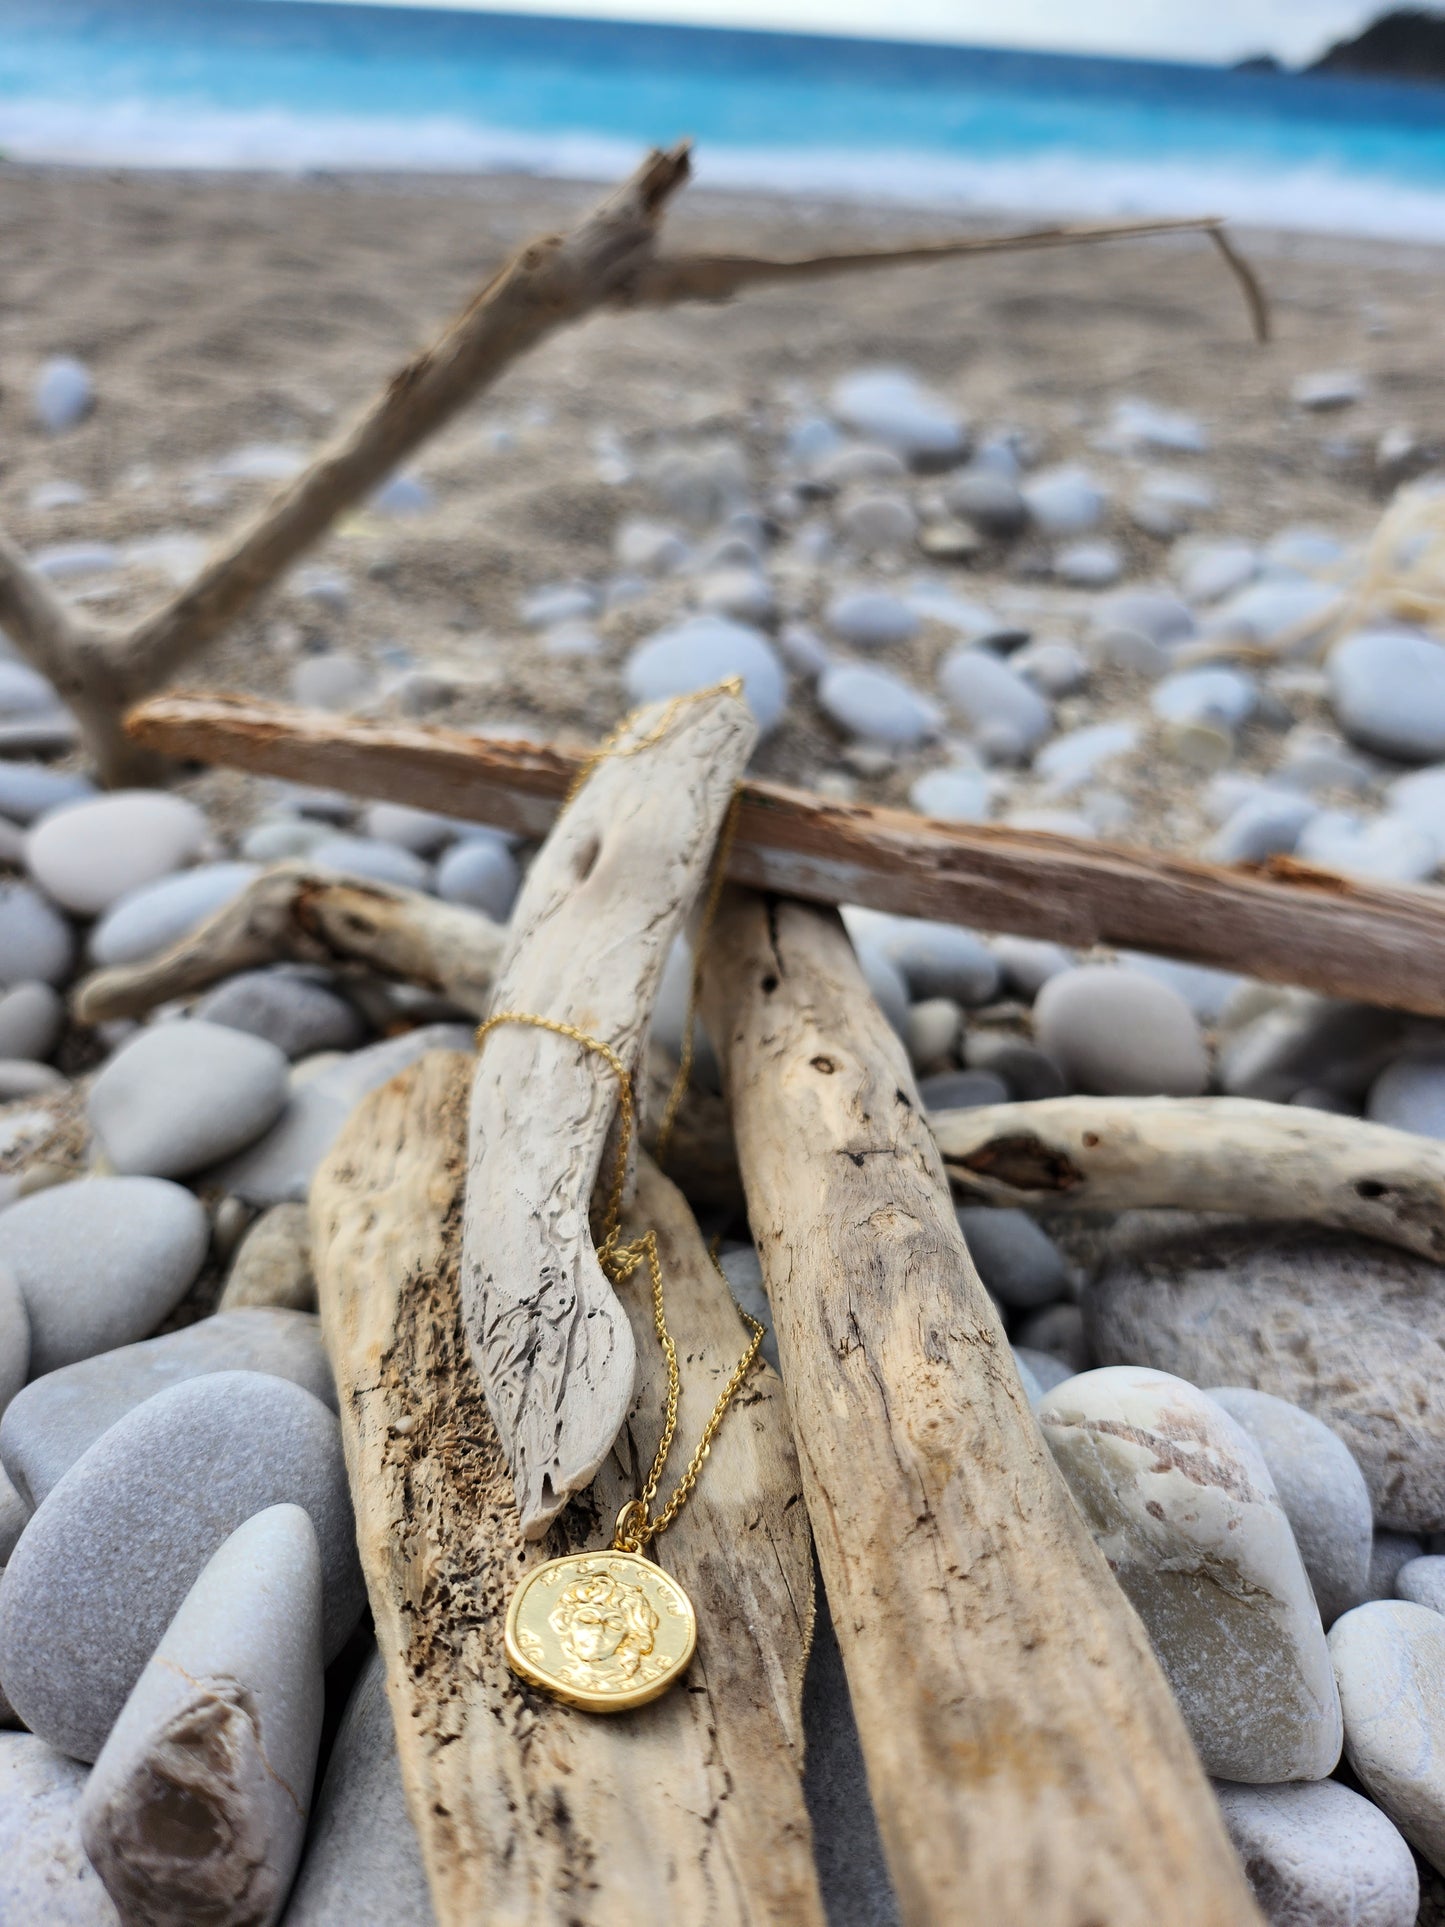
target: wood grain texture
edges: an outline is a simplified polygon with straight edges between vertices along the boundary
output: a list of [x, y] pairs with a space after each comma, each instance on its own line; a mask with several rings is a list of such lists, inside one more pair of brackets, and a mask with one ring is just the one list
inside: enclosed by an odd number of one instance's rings
[[959, 1201], [1049, 1210], [1118, 1212], [1155, 1207], [1277, 1221], [1302, 1220], [1355, 1232], [1445, 1264], [1445, 1143], [1386, 1126], [1297, 1106], [1234, 1098], [1111, 1098], [1080, 1096], [933, 1114], [928, 1118]]
[[[588, 1209], [619, 1102], [614, 1071], [574, 1041], [533, 1027], [509, 1026], [490, 1033], [478, 1061], [471, 1103], [470, 1168], [463, 1238], [462, 1305], [473, 1354], [513, 1475], [525, 1532], [543, 1533], [570, 1495], [590, 1483], [620, 1430], [634, 1392], [635, 1357], [628, 1320], [595, 1255]], [[676, 709], [663, 704], [639, 711], [588, 776], [533, 861], [512, 913], [488, 1015], [514, 1011], [564, 1023], [613, 1047], [632, 1077], [640, 1071], [653, 1005], [669, 951], [703, 887], [738, 778], [756, 740], [756, 725], [739, 692], [721, 688]]]
[[345, 974], [363, 970], [431, 989], [479, 1015], [485, 1008], [504, 938], [503, 929], [479, 912], [393, 885], [339, 875], [302, 862], [276, 864], [252, 880], [240, 894], [168, 949], [137, 963], [104, 969], [87, 977], [72, 996], [77, 1017], [86, 1024], [139, 1015], [171, 999], [189, 996], [236, 973], [281, 961], [323, 964]]
[[[745, 783], [729, 876], [734, 882], [822, 903], [843, 903], [1051, 940], [1082, 949], [1098, 944], [1138, 949], [1423, 1014], [1445, 1016], [1445, 890], [1372, 884], [1281, 859], [1255, 869], [1229, 868], [1039, 832], [940, 822], [889, 809], [843, 804], [757, 780]], [[168, 755], [233, 766], [439, 810], [536, 837], [546, 833], [582, 755], [556, 746], [483, 739], [444, 729], [360, 724], [281, 705], [205, 695], [155, 699], [132, 713], [128, 726], [138, 742]]]
[[[501, 1647], [506, 1600], [524, 1572], [545, 1557], [607, 1541], [617, 1509], [637, 1492], [660, 1431], [665, 1372], [644, 1287], [627, 1293], [642, 1362], [638, 1406], [591, 1492], [576, 1502], [541, 1545], [522, 1539], [507, 1466], [468, 1356], [457, 1285], [471, 1059], [435, 1053], [360, 1104], [312, 1187], [312, 1227], [323, 1327], [334, 1369], [361, 1554], [389, 1688], [408, 1803], [422, 1847], [440, 1927], [636, 1927], [639, 1922], [685, 1921], [689, 1927], [822, 1927], [801, 1788], [801, 1688], [813, 1613], [809, 1537], [780, 1383], [757, 1365], [721, 1431], [692, 1501], [657, 1548], [698, 1609], [699, 1650], [684, 1685], [637, 1713], [597, 1719], [559, 1706], [510, 1674]], [[670, 1321], [684, 1362], [680, 1436], [694, 1439], [747, 1337], [678, 1194], [644, 1159], [629, 1236], [648, 1222], [658, 1228]]]
[[724, 1068], [752, 1225], [769, 1294], [822, 1573], [842, 1650], [889, 1867], [907, 1922], [986, 1921], [993, 1927], [1125, 1927], [1258, 1921], [1246, 1885], [1175, 1704], [1142, 1630], [1054, 1468], [1027, 1405], [997, 1316], [968, 1257], [902, 1046], [869, 996], [839, 919], [803, 904], [728, 892], [706, 956], [703, 1015]]

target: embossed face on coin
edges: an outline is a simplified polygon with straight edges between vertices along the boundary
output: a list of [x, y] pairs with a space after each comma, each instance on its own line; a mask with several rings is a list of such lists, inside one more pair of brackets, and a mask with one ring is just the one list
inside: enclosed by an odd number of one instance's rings
[[505, 1639], [508, 1662], [521, 1677], [575, 1706], [592, 1711], [618, 1711], [641, 1705], [663, 1692], [686, 1668], [695, 1646], [695, 1616], [684, 1591], [668, 1573], [642, 1555], [612, 1550], [598, 1553], [568, 1555], [539, 1566], [522, 1581], [509, 1608]]

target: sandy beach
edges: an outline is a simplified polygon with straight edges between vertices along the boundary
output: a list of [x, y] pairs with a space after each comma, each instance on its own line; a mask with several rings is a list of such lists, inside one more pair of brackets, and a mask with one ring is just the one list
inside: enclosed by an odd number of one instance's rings
[[[433, 720], [594, 738], [627, 706], [619, 671], [628, 647], [690, 603], [689, 580], [665, 581], [601, 618], [596, 656], [551, 660], [517, 613], [529, 589], [614, 574], [613, 533], [626, 515], [669, 518], [644, 476], [658, 450], [734, 440], [746, 448], [760, 504], [779, 480], [783, 434], [853, 368], [904, 363], [985, 433], [1020, 429], [1037, 465], [1081, 461], [1114, 493], [1106, 532], [1124, 548], [1128, 585], [1168, 578], [1170, 545], [1135, 528], [1123, 508], [1143, 471], [1162, 467], [1210, 480], [1219, 498], [1197, 532], [1262, 542], [1288, 527], [1314, 526], [1352, 542], [1372, 528], [1389, 488], [1375, 457], [1382, 433], [1403, 424], [1427, 447], [1441, 424], [1438, 357], [1445, 258], [1425, 247], [1250, 233], [1239, 237], [1270, 294], [1276, 340], [1256, 347], [1236, 288], [1203, 238], [1150, 240], [903, 269], [748, 297], [724, 308], [608, 316], [554, 338], [422, 452], [415, 470], [435, 493], [431, 510], [412, 519], [353, 517], [313, 559], [347, 580], [333, 597], [284, 593], [213, 652], [186, 682], [283, 694], [299, 653], [337, 647], [375, 666], [444, 661], [462, 684]], [[261, 444], [306, 452], [326, 439], [522, 239], [565, 223], [598, 195], [597, 187], [514, 176], [463, 178], [109, 174], [0, 167], [0, 518], [25, 547], [163, 540], [152, 555], [77, 588], [104, 615], [130, 613], [163, 594], [167, 561], [179, 571], [277, 484], [215, 473], [238, 450]], [[928, 579], [1041, 634], [1071, 639], [1087, 628], [1091, 595], [1051, 585], [1039, 543], [1026, 539], [954, 566], [914, 553], [777, 571], [781, 615], [812, 621], [839, 582]], [[917, 209], [690, 192], [668, 224], [675, 243], [786, 252], [1000, 226]], [[799, 691], [759, 757], [764, 773], [896, 803], [945, 749], [845, 761], [843, 740]], [[1190, 848], [1204, 835], [1195, 779], [1152, 742], [1117, 773], [1136, 841]], [[1118, 454], [1096, 446], [1113, 404], [1127, 395], [1191, 414], [1208, 433], [1203, 455]], [[75, 353], [93, 368], [99, 400], [91, 418], [61, 440], [44, 435], [29, 416], [34, 371], [52, 353]], [[1343, 367], [1365, 377], [1365, 398], [1342, 412], [1309, 413], [1289, 399], [1298, 376]], [[1060, 727], [1138, 708], [1143, 686], [1112, 670], [1060, 706]], [[954, 635], [933, 622], [888, 660], [923, 684]], [[1278, 748], [1280, 718], [1243, 731], [1237, 768], [1266, 767]], [[1037, 806], [1039, 787], [1026, 773], [998, 779], [998, 813]], [[1323, 714], [1307, 691], [1290, 698], [1294, 722]], [[50, 507], [56, 481], [80, 485], [86, 500]], [[219, 804], [231, 779], [209, 778], [207, 792]], [[909, 484], [927, 511], [928, 477]]]

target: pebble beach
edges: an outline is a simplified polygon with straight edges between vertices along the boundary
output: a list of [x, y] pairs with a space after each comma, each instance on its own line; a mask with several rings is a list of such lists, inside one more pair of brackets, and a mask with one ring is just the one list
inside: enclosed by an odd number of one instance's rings
[[[1397, 241], [1238, 233], [1269, 300], [1274, 338], [1259, 346], [1235, 284], [1205, 238], [1178, 236], [884, 271], [670, 313], [615, 313], [552, 339], [441, 434], [179, 681], [351, 714], [590, 746], [633, 707], [739, 675], [762, 732], [755, 771], [825, 795], [1242, 865], [1292, 857], [1347, 877], [1436, 891], [1445, 872], [1445, 418], [1439, 375], [1445, 256]], [[486, 825], [223, 771], [187, 772], [170, 790], [100, 791], [57, 693], [0, 638], [0, 1920], [74, 1927], [185, 1920], [369, 1927], [431, 1917], [368, 1620], [308, 1249], [307, 1188], [355, 1103], [432, 1048], [470, 1049], [474, 1014], [418, 988], [288, 963], [245, 970], [140, 1020], [82, 1026], [68, 1000], [87, 973], [156, 957], [284, 860], [404, 887], [505, 923], [533, 851]], [[1442, 1271], [1420, 1256], [1320, 1227], [1140, 1212], [1102, 1223], [961, 1205], [958, 1219], [1056, 1463], [1150, 1636], [1268, 1921], [1380, 1927], [1445, 1918], [1445, 1411]], [[597, 186], [535, 179], [105, 173], [0, 163], [0, 524], [61, 596], [108, 620], [135, 616], [190, 577], [212, 542], [293, 475], [522, 241], [575, 220]], [[1096, 953], [845, 908], [844, 923], [932, 1112], [1066, 1095], [1247, 1097], [1445, 1138], [1445, 1025], [1144, 955]], [[825, 1628], [808, 1681], [809, 1800], [830, 1922], [879, 1927], [898, 1918], [870, 1814], [842, 1674]], [[675, 246], [799, 254], [1006, 227], [937, 210], [697, 191], [668, 220]], [[745, 1218], [712, 1215], [730, 1282], [748, 1309], [768, 1309]], [[206, 1824], [183, 1841], [147, 1828], [147, 1789], [160, 1775]], [[653, 1038], [680, 1051], [689, 971], [681, 945], [666, 978]]]

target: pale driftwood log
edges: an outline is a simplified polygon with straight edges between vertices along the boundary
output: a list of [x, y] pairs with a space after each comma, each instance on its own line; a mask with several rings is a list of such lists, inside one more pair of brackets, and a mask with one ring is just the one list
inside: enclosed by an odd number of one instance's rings
[[1022, 1392], [999, 1321], [965, 1248], [902, 1046], [870, 997], [837, 916], [794, 902], [729, 891], [705, 954], [703, 1014], [724, 1069], [751, 1220], [768, 1288], [818, 1555], [844, 1659], [887, 1858], [906, 1922], [985, 1921], [992, 1927], [1156, 1927], [1159, 1920], [1221, 1927], [1259, 1919], [1175, 1703], [1143, 1632], [1052, 1464]]
[[[522, 1540], [505, 1461], [466, 1350], [457, 1283], [470, 1058], [435, 1054], [362, 1102], [311, 1188], [313, 1240], [326, 1344], [334, 1367], [361, 1553], [397, 1731], [402, 1774], [441, 1927], [629, 1927], [670, 1920], [706, 1927], [822, 1927], [801, 1793], [801, 1693], [813, 1602], [808, 1533], [782, 1391], [772, 1371], [755, 1365], [690, 1502], [657, 1550], [698, 1607], [698, 1652], [685, 1685], [635, 1714], [597, 1719], [563, 1708], [518, 1682], [504, 1663], [501, 1628], [510, 1591], [531, 1564], [577, 1545], [602, 1544], [657, 1444], [665, 1374], [641, 1279], [627, 1293], [644, 1367], [638, 1408], [590, 1494], [576, 1501], [542, 1546]], [[645, 1223], [657, 1227], [671, 1323], [685, 1364], [679, 1440], [694, 1440], [747, 1338], [678, 1193], [643, 1160], [631, 1236]]]
[[1279, 1221], [1302, 1220], [1356, 1232], [1445, 1264], [1445, 1143], [1378, 1124], [1301, 1107], [1230, 1098], [1108, 1098], [1081, 1096], [933, 1114], [929, 1119], [955, 1193], [959, 1200], [1040, 1210], [1117, 1211], [1157, 1207]]
[[[623, 1423], [634, 1389], [635, 1355], [627, 1319], [596, 1258], [587, 1209], [619, 1102], [614, 1072], [576, 1042], [527, 1025], [493, 1031], [479, 1059], [472, 1096], [470, 1169], [463, 1239], [462, 1305], [473, 1354], [513, 1473], [524, 1532], [538, 1536], [573, 1493], [590, 1483]], [[488, 1013], [520, 1012], [567, 1024], [613, 1047], [631, 1075], [639, 1070], [658, 984], [670, 949], [706, 880], [714, 848], [758, 732], [738, 686], [715, 690], [678, 708], [660, 704], [638, 712], [592, 770], [535, 859], [513, 911]]]
[[463, 1009], [480, 1014], [485, 1009], [505, 932], [480, 913], [396, 886], [349, 877], [297, 862], [278, 864], [254, 879], [239, 896], [170, 948], [137, 964], [111, 967], [88, 976], [74, 995], [75, 1015], [86, 1024], [139, 1015], [171, 999], [192, 995], [235, 973], [280, 961], [326, 964], [342, 970], [361, 968], [443, 993]]
[[655, 253], [658, 225], [669, 201], [689, 177], [690, 149], [650, 152], [633, 175], [568, 235], [536, 237], [493, 275], [436, 341], [396, 373], [353, 425], [203, 564], [193, 581], [129, 629], [104, 629], [61, 602], [17, 547], [0, 532], [0, 627], [48, 678], [73, 710], [90, 754], [107, 781], [137, 776], [148, 767], [120, 726], [124, 705], [157, 688], [268, 591], [346, 509], [364, 500], [415, 448], [515, 362], [554, 332], [608, 306], [724, 300], [752, 285], [787, 282], [888, 265], [1194, 229], [1208, 234], [1224, 254], [1244, 292], [1257, 333], [1267, 332], [1267, 310], [1257, 281], [1228, 244], [1217, 218], [1090, 225], [772, 261], [740, 255], [686, 255], [659, 260]]
[[[855, 905], [1052, 940], [1082, 949], [1098, 944], [1151, 951], [1279, 982], [1429, 1015], [1445, 1015], [1445, 890], [1372, 884], [1281, 859], [1256, 869], [1231, 868], [1038, 832], [941, 822], [890, 809], [836, 803], [769, 782], [745, 783], [728, 874], [733, 881], [819, 902]], [[184, 696], [153, 700], [129, 719], [137, 740], [164, 753], [318, 783], [467, 817], [531, 836], [544, 835], [582, 760], [580, 753], [555, 746], [484, 739], [444, 729], [361, 724], [242, 698]]]

